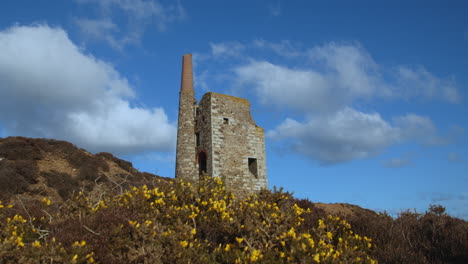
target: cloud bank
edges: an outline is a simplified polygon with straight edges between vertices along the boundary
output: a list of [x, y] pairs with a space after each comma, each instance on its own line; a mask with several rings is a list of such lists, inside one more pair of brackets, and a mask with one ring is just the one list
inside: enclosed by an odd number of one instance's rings
[[168, 151], [174, 149], [176, 128], [169, 121], [163, 108], [145, 108], [134, 106], [131, 101], [135, 93], [125, 77], [121, 76], [111, 65], [84, 52], [69, 39], [65, 31], [59, 28], [52, 28], [46, 25], [36, 26], [15, 26], [0, 32], [0, 94], [0, 122], [9, 135], [20, 135], [53, 138], [68, 140], [91, 151], [107, 151], [119, 154], [126, 154], [144, 151]]
[[[359, 110], [356, 106], [361, 106], [373, 100], [383, 100], [387, 102], [395, 102], [408, 100], [425, 101], [437, 100], [447, 103], [459, 103], [462, 99], [460, 93], [453, 80], [439, 78], [420, 66], [414, 67], [405, 66], [385, 67], [375, 62], [371, 55], [358, 44], [346, 44], [330, 43], [300, 51], [290, 42], [270, 43], [263, 40], [256, 40], [253, 45], [256, 49], [268, 50], [289, 60], [305, 58], [300, 67], [293, 67], [267, 61], [245, 56], [240, 59], [249, 61], [232, 67], [237, 81], [241, 86], [254, 91], [261, 102], [266, 105], [275, 105], [295, 110], [302, 114], [304, 121], [298, 121], [289, 117], [268, 133], [270, 138], [285, 141], [290, 149], [323, 164], [331, 164], [375, 156], [389, 146], [408, 141], [415, 141], [423, 145], [445, 145], [453, 142], [458, 134], [463, 133], [462, 129], [454, 127], [447, 136], [441, 136], [430, 118], [412, 113], [392, 117], [387, 121], [379, 113]], [[396, 164], [386, 164], [394, 168]]]
[[[249, 63], [235, 67], [234, 70], [239, 82], [249, 85], [255, 90], [260, 98], [266, 101], [288, 106], [305, 111], [333, 111], [361, 100], [380, 98], [389, 99], [413, 99], [440, 100], [450, 103], [456, 103], [461, 102], [462, 98], [456, 86], [452, 80], [446, 80], [436, 77], [422, 67], [397, 66], [387, 69], [376, 63], [366, 51], [358, 45], [329, 43], [325, 45], [312, 48], [302, 52], [302, 57], [307, 58], [306, 66], [301, 68], [294, 68], [271, 63], [265, 60], [250, 59]], [[290, 44], [273, 44], [263, 41], [256, 41], [255, 47], [271, 49], [272, 51], [285, 57], [298, 56], [299, 52], [294, 52]], [[285, 98], [285, 88], [292, 93]]]
[[302, 123], [291, 119], [287, 119], [276, 128], [268, 133], [268, 136], [276, 140], [283, 139], [287, 139], [291, 149], [299, 153], [317, 160], [322, 164], [330, 164], [368, 157], [375, 155], [384, 149], [400, 140], [398, 128], [393, 126], [382, 119], [380, 115], [376, 113], [370, 114], [363, 113], [350, 108], [346, 108], [331, 115], [321, 115], [309, 121]]

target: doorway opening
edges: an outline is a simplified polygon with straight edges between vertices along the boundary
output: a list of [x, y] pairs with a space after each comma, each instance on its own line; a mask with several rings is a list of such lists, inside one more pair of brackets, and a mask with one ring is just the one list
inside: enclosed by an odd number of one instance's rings
[[207, 157], [206, 153], [202, 151], [198, 155], [198, 162], [199, 172], [199, 176], [203, 174], [203, 173], [207, 173]]

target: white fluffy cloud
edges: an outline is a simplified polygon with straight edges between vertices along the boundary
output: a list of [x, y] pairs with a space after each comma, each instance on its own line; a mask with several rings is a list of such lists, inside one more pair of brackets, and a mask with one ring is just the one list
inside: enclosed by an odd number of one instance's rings
[[314, 159], [323, 164], [330, 164], [362, 158], [366, 158], [377, 154], [385, 148], [395, 143], [400, 139], [399, 134], [399, 129], [393, 126], [382, 119], [380, 115], [376, 113], [368, 114], [357, 111], [351, 108], [347, 108], [332, 114], [321, 115], [308, 121], [301, 123], [291, 119], [287, 119], [275, 129], [269, 132], [268, 136], [274, 139], [287, 139], [292, 149], [297, 152]]
[[[421, 67], [415, 67], [399, 66], [395, 68], [387, 69], [377, 64], [364, 49], [356, 45], [330, 43], [326, 45], [314, 47], [303, 53], [304, 57], [308, 58], [308, 67], [294, 68], [283, 66], [260, 60], [252, 60], [248, 63], [237, 67], [234, 70], [239, 82], [251, 86], [265, 103], [275, 103], [306, 111], [335, 111], [358, 100], [368, 100], [372, 98], [406, 99], [421, 98], [441, 100], [452, 103], [457, 103], [461, 101], [461, 96], [453, 81], [439, 78], [433, 75]], [[267, 44], [260, 42], [255, 45], [261, 47], [267, 46], [271, 48], [272, 44]], [[292, 51], [276, 53], [289, 57]]]
[[170, 123], [163, 109], [159, 108], [148, 109], [132, 106], [130, 100], [135, 94], [127, 80], [123, 77], [109, 64], [85, 53], [71, 41], [62, 29], [49, 27], [45, 25], [30, 26], [16, 26], [0, 32], [0, 94], [0, 122], [10, 135], [21, 135], [65, 139], [92, 151], [109, 151], [122, 154], [148, 150], [163, 151], [172, 150], [175, 144], [175, 127]]
[[332, 111], [344, 104], [346, 99], [344, 95], [337, 93], [336, 88], [327, 79], [327, 77], [313, 71], [298, 69], [291, 69], [264, 61], [253, 61], [247, 65], [241, 66], [235, 69], [239, 82], [246, 85], [252, 85], [262, 103], [267, 104], [274, 104], [302, 110], [306, 112], [313, 111]]
[[432, 120], [427, 117], [420, 116], [413, 114], [408, 114], [398, 117], [393, 118], [394, 123], [401, 128], [400, 134], [402, 138], [409, 138], [413, 139], [423, 145], [430, 146], [440, 146], [450, 144], [456, 141], [464, 132], [463, 128], [457, 126], [453, 126], [448, 130], [447, 134], [443, 136], [439, 135], [437, 129]]
[[386, 95], [390, 93], [389, 86], [385, 81], [381, 79], [381, 74], [379, 71], [379, 67], [365, 50], [356, 45], [340, 45], [333, 43], [312, 48], [308, 52], [310, 60], [318, 66], [316, 70], [322, 75], [326, 76], [328, 81], [341, 92], [346, 92], [348, 97], [351, 99], [362, 97], [368, 97], [378, 95]]
[[450, 103], [459, 103], [462, 99], [460, 94], [453, 81], [451, 80], [444, 80], [436, 77], [430, 73], [425, 69], [421, 67], [411, 68], [404, 66], [398, 66], [395, 71], [396, 81], [394, 95], [406, 98], [420, 96], [427, 99], [439, 98]]
[[353, 106], [368, 102], [375, 99], [395, 100], [408, 99], [440, 100], [450, 103], [459, 103], [462, 99], [454, 81], [436, 77], [422, 67], [399, 66], [388, 68], [378, 64], [360, 45], [331, 43], [300, 52], [287, 42], [276, 44], [258, 40], [254, 44], [256, 48], [264, 48], [288, 59], [307, 58], [301, 69], [275, 64], [264, 60], [252, 59], [242, 65], [234, 67], [234, 72], [238, 82], [243, 86], [253, 89], [263, 104], [284, 106], [297, 110], [305, 116], [305, 122], [299, 122], [292, 119], [287, 119], [269, 133], [273, 139], [286, 139], [292, 149], [323, 164], [328, 164], [373, 156], [392, 145], [410, 140], [426, 145], [444, 145], [452, 142], [460, 130], [451, 132], [445, 137], [441, 137], [431, 119], [414, 114], [394, 117], [391, 121], [386, 121], [377, 113], [366, 113], [355, 110]]
[[[380, 153], [389, 146], [406, 141], [413, 141], [430, 145], [434, 142], [449, 142], [449, 137], [440, 137], [432, 122], [429, 118], [412, 114], [394, 118], [392, 122], [385, 121], [378, 113], [364, 113], [347, 107], [342, 110], [332, 113], [319, 115], [304, 122], [299, 122], [292, 119], [287, 119], [274, 129], [268, 132], [269, 137], [276, 140], [286, 140], [287, 144], [292, 150], [318, 161], [322, 164], [330, 164], [371, 157]], [[410, 159], [394, 159], [385, 163], [384, 166], [391, 167], [399, 167], [409, 165]]]

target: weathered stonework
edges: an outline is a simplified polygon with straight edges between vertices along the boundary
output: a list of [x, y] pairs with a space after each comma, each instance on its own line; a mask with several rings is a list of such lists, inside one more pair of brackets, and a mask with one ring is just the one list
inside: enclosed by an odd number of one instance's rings
[[[187, 69], [187, 65], [192, 65], [187, 61], [191, 58], [190, 54], [184, 56], [183, 62], [182, 85], [180, 94], [176, 170], [176, 177], [196, 181], [203, 172], [214, 177], [220, 177], [231, 191], [238, 195], [243, 195], [255, 192], [267, 187], [266, 165], [264, 133], [264, 129], [256, 125], [251, 116], [250, 109], [250, 104], [248, 100], [227, 95], [210, 92], [205, 94], [197, 106], [194, 98], [193, 85], [184, 85], [184, 81], [191, 80], [192, 69]], [[186, 72], [190, 71], [190, 77]]]
[[194, 159], [196, 154], [195, 149], [195, 130], [194, 113], [196, 104], [196, 100], [194, 99], [193, 80], [191, 56], [190, 54], [188, 55], [184, 55], [182, 65], [182, 72], [180, 96], [178, 122], [177, 146], [176, 159], [176, 177], [192, 180], [198, 180], [198, 174], [195, 166]]

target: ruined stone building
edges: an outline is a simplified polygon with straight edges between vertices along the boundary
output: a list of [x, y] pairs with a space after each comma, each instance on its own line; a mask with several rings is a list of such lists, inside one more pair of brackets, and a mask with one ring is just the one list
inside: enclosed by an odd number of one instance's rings
[[220, 177], [225, 183], [227, 188], [236, 194], [241, 195], [255, 192], [267, 187], [264, 129], [256, 125], [250, 114], [250, 104], [248, 100], [227, 95], [211, 92], [205, 93], [198, 105], [196, 100], [193, 87], [192, 54], [185, 54], [182, 61], [182, 72], [179, 107], [176, 164], [176, 178], [186, 179], [197, 181], [203, 173], [215, 177]]

